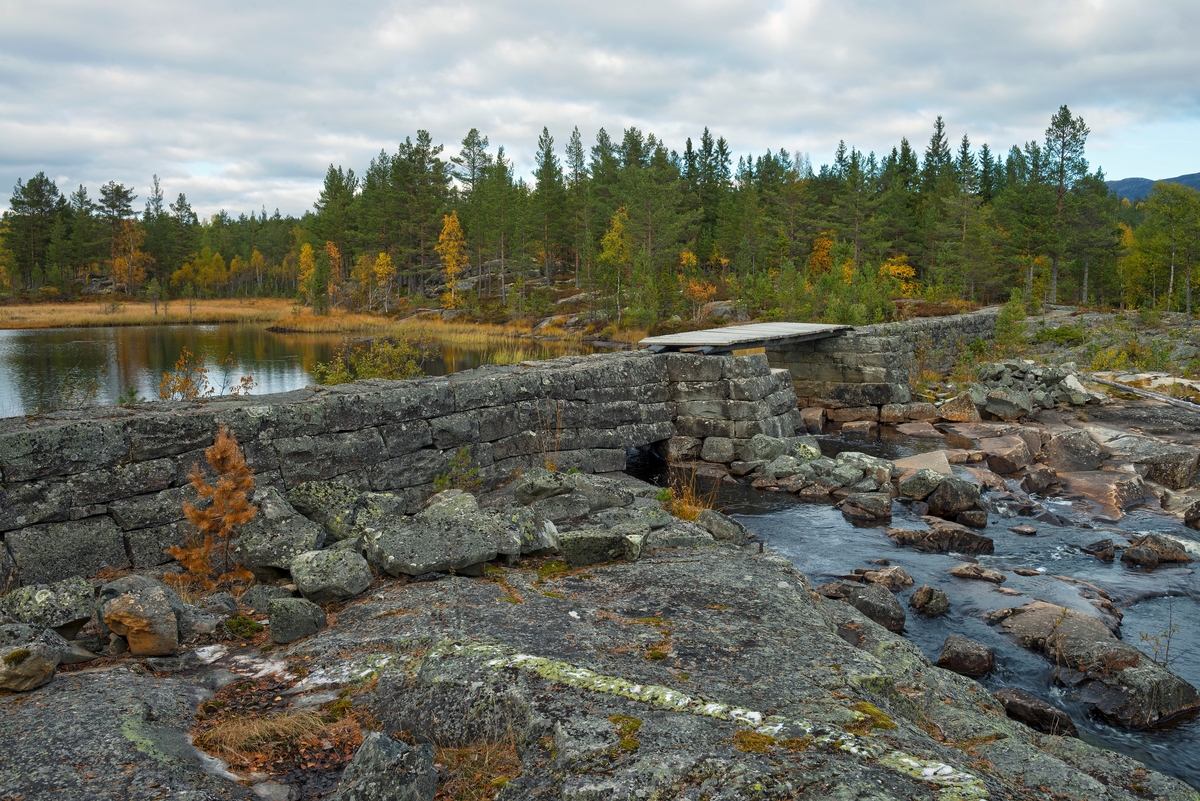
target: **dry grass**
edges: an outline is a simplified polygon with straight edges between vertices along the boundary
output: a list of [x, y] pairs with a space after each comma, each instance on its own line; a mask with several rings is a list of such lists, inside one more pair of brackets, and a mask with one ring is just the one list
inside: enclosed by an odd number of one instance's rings
[[706, 490], [700, 489], [696, 467], [687, 468], [680, 466], [672, 466], [670, 470], [670, 498], [666, 503], [668, 511], [676, 517], [693, 522], [697, 520], [703, 510], [714, 508], [719, 490], [719, 482], [711, 480], [711, 486]]
[[435, 759], [440, 775], [439, 787], [436, 796], [437, 801], [491, 801], [506, 783], [520, 774], [521, 764], [515, 744], [510, 737], [496, 743], [482, 743], [460, 748], [441, 747], [435, 750]]
[[295, 744], [305, 740], [321, 739], [327, 728], [334, 722], [330, 716], [314, 710], [287, 712], [261, 717], [234, 717], [221, 722], [196, 737], [196, 743], [202, 748], [232, 762], [244, 763], [250, 760], [254, 753], [272, 749], [281, 745]]
[[161, 306], [157, 315], [151, 303], [137, 301], [121, 302], [114, 311], [110, 302], [94, 302], [0, 305], [0, 329], [22, 329], [179, 324], [252, 323], [271, 323], [291, 313], [293, 302], [283, 299], [250, 299], [244, 300], [195, 300], [193, 312], [189, 314], [187, 301], [172, 300], [166, 313]]

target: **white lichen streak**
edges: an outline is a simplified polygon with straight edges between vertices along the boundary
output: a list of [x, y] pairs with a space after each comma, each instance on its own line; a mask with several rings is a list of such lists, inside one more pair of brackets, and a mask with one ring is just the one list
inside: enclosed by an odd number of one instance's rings
[[493, 669], [513, 668], [533, 673], [543, 679], [579, 689], [631, 699], [665, 710], [742, 723], [764, 735], [775, 737], [786, 731], [788, 737], [810, 737], [816, 746], [846, 752], [940, 787], [939, 798], [945, 801], [975, 801], [988, 798], [986, 787], [980, 778], [941, 762], [925, 760], [888, 748], [885, 743], [872, 737], [854, 734], [831, 724], [818, 724], [801, 719], [765, 718], [761, 712], [698, 698], [662, 685], [642, 684], [548, 658], [519, 653], [497, 645], [442, 642], [429, 652], [428, 659], [462, 658], [476, 660]]

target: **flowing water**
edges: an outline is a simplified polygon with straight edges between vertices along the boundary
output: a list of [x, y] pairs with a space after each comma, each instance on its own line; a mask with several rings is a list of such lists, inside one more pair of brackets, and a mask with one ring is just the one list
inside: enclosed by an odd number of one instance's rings
[[[987, 534], [995, 540], [995, 555], [977, 557], [982, 565], [1006, 572], [1005, 588], [1021, 592], [1021, 597], [1004, 595], [991, 583], [954, 578], [947, 571], [964, 561], [950, 555], [928, 554], [897, 546], [885, 535], [886, 526], [861, 527], [850, 524], [832, 505], [802, 503], [789, 493], [758, 491], [747, 486], [722, 483], [716, 503], [806, 574], [814, 586], [849, 574], [882, 558], [912, 574], [916, 586], [927, 583], [948, 593], [952, 612], [940, 618], [924, 618], [906, 606], [912, 587], [898, 593], [908, 615], [904, 635], [935, 661], [947, 636], [955, 633], [990, 646], [996, 653], [997, 670], [980, 681], [991, 689], [1012, 686], [1026, 690], [1070, 712], [1086, 742], [1132, 755], [1158, 771], [1176, 776], [1200, 790], [1200, 714], [1148, 731], [1125, 731], [1093, 717], [1068, 691], [1054, 684], [1054, 667], [1045, 658], [1021, 648], [998, 627], [983, 622], [983, 613], [1041, 600], [1083, 612], [1096, 613], [1079, 585], [1058, 577], [1081, 580], [1105, 590], [1124, 615], [1119, 636], [1154, 657], [1154, 644], [1139, 636], [1157, 637], [1161, 660], [1170, 634], [1170, 669], [1195, 686], [1200, 687], [1200, 583], [1191, 565], [1165, 566], [1150, 572], [1119, 563], [1104, 563], [1078, 548], [1109, 536], [1119, 543], [1138, 532], [1160, 532], [1193, 542], [1192, 555], [1200, 560], [1200, 539], [1174, 517], [1148, 510], [1133, 510], [1116, 527], [1089, 526], [1086, 508], [1051, 498], [1039, 502], [1075, 524], [1060, 528], [1036, 522], [1037, 536], [1014, 535], [1009, 528], [1030, 520], [989, 515]], [[892, 459], [942, 446], [938, 443], [896, 436], [871, 442], [826, 439], [821, 442], [825, 455], [852, 449]], [[895, 504], [893, 527], [926, 528], [903, 504]], [[639, 476], [665, 484], [660, 465], [634, 467]], [[1018, 567], [1042, 571], [1038, 576], [1022, 577], [1012, 572]]]
[[[231, 381], [247, 373], [257, 382], [255, 394], [283, 392], [314, 384], [311, 370], [316, 363], [329, 360], [346, 339], [340, 335], [306, 334], [279, 334], [267, 330], [265, 325], [225, 324], [205, 326], [153, 326], [19, 330], [0, 330], [0, 418], [52, 408], [75, 389], [76, 398], [95, 381], [95, 405], [113, 405], [128, 387], [134, 387], [142, 398], [154, 399], [163, 373], [172, 368], [184, 347], [216, 364], [231, 354], [239, 363]], [[493, 351], [435, 345], [423, 366], [428, 375], [442, 375], [486, 364]], [[592, 351], [586, 346], [568, 346], [530, 341], [528, 348], [537, 359]], [[219, 370], [209, 374], [219, 384]]]

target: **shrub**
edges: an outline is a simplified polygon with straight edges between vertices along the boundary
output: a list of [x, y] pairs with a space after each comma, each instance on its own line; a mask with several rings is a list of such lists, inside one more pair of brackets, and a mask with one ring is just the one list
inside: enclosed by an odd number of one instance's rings
[[329, 362], [321, 362], [314, 365], [313, 374], [318, 383], [328, 385], [342, 384], [362, 379], [377, 378], [394, 380], [414, 378], [423, 375], [422, 363], [424, 355], [418, 347], [409, 342], [401, 340], [375, 339], [366, 344], [345, 343]]

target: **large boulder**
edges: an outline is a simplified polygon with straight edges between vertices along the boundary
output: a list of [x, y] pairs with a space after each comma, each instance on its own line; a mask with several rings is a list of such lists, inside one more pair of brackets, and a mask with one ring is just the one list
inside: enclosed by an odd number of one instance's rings
[[293, 562], [299, 555], [321, 548], [327, 535], [323, 527], [297, 512], [275, 487], [265, 487], [254, 492], [253, 501], [259, 508], [258, 514], [242, 528], [237, 540], [238, 560], [262, 582], [284, 577], [289, 573]]
[[1193, 558], [1189, 556], [1181, 542], [1171, 537], [1155, 533], [1150, 533], [1134, 539], [1132, 542], [1135, 547], [1147, 547], [1155, 551], [1159, 562], [1186, 563], [1192, 562]]
[[870, 583], [852, 588], [847, 601], [867, 617], [882, 626], [894, 632], [903, 631], [906, 617], [903, 607], [889, 590], [881, 584]]
[[915, 589], [909, 599], [909, 605], [920, 614], [929, 617], [939, 616], [947, 613], [950, 607], [948, 597], [942, 590], [923, 584]]
[[1077, 728], [1068, 714], [1026, 691], [1010, 687], [1002, 687], [993, 693], [1003, 706], [1008, 717], [1021, 722], [1039, 731], [1052, 735], [1078, 737]]
[[764, 461], [769, 462], [789, 452], [790, 448], [787, 442], [782, 439], [761, 434], [756, 434], [742, 447], [740, 455], [742, 461]]
[[575, 494], [582, 495], [588, 502], [589, 512], [595, 512], [611, 508], [628, 507], [633, 501], [633, 493], [625, 486], [620, 481], [605, 477], [578, 473], [568, 476], [573, 482]]
[[887, 484], [891, 479], [894, 465], [892, 461], [853, 451], [845, 451], [838, 454], [835, 461], [840, 466], [860, 471], [862, 475], [873, 480], [879, 485]]
[[107, 584], [102, 588], [98, 604], [100, 617], [108, 628], [125, 639], [132, 654], [136, 656], [165, 656], [177, 653], [180, 641], [180, 625], [186, 609], [174, 591], [157, 581], [141, 576], [133, 575]]
[[1106, 515], [1119, 519], [1126, 508], [1146, 499], [1150, 494], [1142, 477], [1136, 473], [1114, 470], [1098, 470], [1094, 471], [1062, 472], [1057, 475], [1066, 495], [1086, 498], [1097, 502]]
[[541, 515], [529, 507], [519, 506], [511, 506], [498, 512], [504, 525], [518, 544], [521, 555], [536, 554], [555, 551], [558, 547], [558, 529], [553, 521]]
[[862, 574], [865, 581], [882, 585], [894, 592], [911, 586], [914, 582], [910, 574], [901, 567], [892, 565], [873, 571], [869, 570]]
[[1080, 428], [1054, 435], [1044, 449], [1044, 461], [1047, 466], [1057, 471], [1086, 471], [1098, 469], [1103, 461], [1103, 452], [1101, 447], [1089, 433]]
[[987, 412], [1006, 421], [1016, 421], [1032, 412], [1034, 404], [1030, 393], [1020, 390], [1002, 387], [988, 392], [986, 398], [984, 407]]
[[0, 690], [19, 692], [31, 690], [44, 685], [52, 679], [59, 663], [59, 655], [53, 648], [39, 641], [31, 643], [7, 646], [0, 646]]
[[434, 497], [426, 508], [414, 516], [397, 518], [389, 514], [373, 515], [369, 509], [358, 513], [357, 526], [362, 532], [364, 551], [371, 565], [392, 575], [416, 575], [462, 569], [493, 560], [500, 552], [500, 542], [509, 549], [511, 533], [497, 513], [480, 509], [474, 497], [456, 490], [449, 490]]
[[1187, 682], [1147, 657], [1135, 647], [1116, 638], [1100, 618], [1039, 601], [1007, 612], [1001, 625], [1025, 648], [1042, 653], [1059, 667], [1056, 677], [1061, 684], [1079, 689], [1081, 699], [1110, 721], [1129, 728], [1144, 728], [1200, 708], [1200, 693]]
[[0, 648], [13, 648], [37, 642], [46, 646], [57, 655], [57, 664], [76, 664], [93, 660], [98, 657], [77, 643], [65, 639], [53, 629], [19, 623], [0, 624]]
[[547, 470], [543, 468], [534, 468], [514, 482], [512, 489], [514, 497], [520, 504], [527, 505], [543, 499], [575, 491], [575, 483], [571, 475]]
[[351, 550], [340, 549], [305, 553], [295, 559], [292, 566], [292, 577], [300, 593], [306, 598], [320, 604], [349, 599], [363, 592], [371, 583], [373, 576], [369, 565], [363, 557]]
[[437, 773], [434, 763], [434, 748], [428, 744], [412, 746], [379, 732], [370, 732], [365, 737], [353, 759], [342, 773], [336, 793], [332, 797], [332, 801], [434, 801], [437, 786]]
[[938, 409], [938, 414], [942, 419], [954, 422], [979, 422], [981, 418], [978, 408], [969, 393], [964, 392], [942, 404]]
[[890, 494], [878, 492], [863, 492], [849, 494], [842, 503], [841, 508], [843, 515], [852, 520], [862, 522], [883, 522], [890, 521], [892, 516], [892, 500]]
[[323, 527], [329, 540], [337, 542], [354, 536], [354, 518], [362, 495], [360, 491], [341, 483], [333, 481], [310, 481], [300, 484], [288, 491], [287, 499], [298, 512]]
[[579, 567], [622, 559], [637, 559], [650, 529], [643, 524], [626, 523], [612, 528], [586, 526], [561, 532], [559, 538], [559, 552], [570, 567]]
[[1162, 442], [1134, 435], [1128, 435], [1108, 440], [1104, 445], [1110, 450], [1115, 461], [1132, 464], [1147, 479], [1172, 489], [1180, 489], [1188, 486], [1195, 472], [1200, 453], [1192, 446]]
[[931, 514], [941, 517], [949, 517], [976, 507], [980, 495], [978, 486], [968, 481], [952, 477], [948, 477], [939, 483], [937, 487], [925, 500], [929, 507]]
[[269, 605], [271, 601], [282, 598], [290, 598], [296, 596], [293, 591], [284, 587], [265, 584], [255, 584], [246, 590], [241, 597], [240, 603], [260, 615], [265, 615], [269, 613]]
[[933, 493], [946, 477], [941, 473], [927, 468], [923, 468], [905, 475], [897, 482], [900, 496], [917, 500], [923, 500]]
[[48, 585], [32, 585], [19, 588], [0, 599], [0, 613], [19, 623], [25, 623], [42, 628], [52, 628], [70, 640], [92, 617], [95, 611], [95, 592], [90, 582], [81, 577], [73, 577]]
[[988, 466], [994, 472], [1000, 474], [1007, 474], [1014, 473], [1029, 464], [1033, 458], [1025, 439], [1018, 435], [981, 439], [979, 443], [981, 449], [986, 453]]
[[994, 651], [985, 645], [957, 635], [950, 635], [945, 641], [935, 665], [963, 675], [976, 677], [985, 675], [993, 670], [995, 666]]
[[327, 619], [321, 607], [311, 601], [301, 598], [281, 598], [270, 601], [268, 609], [270, 638], [278, 644], [287, 644], [315, 634], [326, 627]]
[[713, 510], [705, 509], [700, 512], [696, 522], [713, 536], [714, 540], [730, 543], [734, 545], [744, 545], [748, 541], [749, 533], [745, 526], [739, 522], [719, 512]]
[[1001, 572], [984, 567], [976, 563], [968, 563], [957, 566], [950, 570], [950, 574], [958, 578], [973, 580], [977, 580], [1000, 584], [1005, 582], [1007, 577]]

